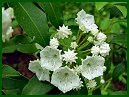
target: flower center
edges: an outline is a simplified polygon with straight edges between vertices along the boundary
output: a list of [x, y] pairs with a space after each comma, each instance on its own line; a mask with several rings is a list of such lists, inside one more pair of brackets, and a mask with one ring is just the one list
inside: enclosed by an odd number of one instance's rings
[[88, 62], [87, 66], [91, 66], [90, 62], [89, 64]]
[[66, 77], [70, 74], [66, 73], [64, 74], [65, 76]]

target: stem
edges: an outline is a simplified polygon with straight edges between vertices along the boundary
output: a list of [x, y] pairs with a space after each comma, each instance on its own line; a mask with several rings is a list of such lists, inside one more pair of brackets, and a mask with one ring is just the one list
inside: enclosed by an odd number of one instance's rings
[[67, 47], [69, 47], [63, 43], [60, 42], [59, 44], [62, 46]]
[[[76, 40], [77, 44], [78, 44], [83, 34], [82, 31], [79, 36], [77, 34], [77, 42]], [[79, 34], [79, 31], [78, 32]]]
[[103, 84], [98, 85], [97, 87], [91, 90], [89, 90], [89, 92], [93, 92], [95, 90], [99, 88], [103, 85], [107, 83], [108, 83], [105, 88], [106, 89], [107, 89], [112, 80], [112, 78], [109, 79]]
[[91, 51], [91, 49], [87, 49], [87, 50], [81, 52], [85, 53]]
[[83, 38], [83, 40], [79, 43], [79, 47], [86, 39], [87, 41], [87, 37]]
[[108, 90], [107, 89], [109, 86], [112, 80], [113, 79], [110, 79], [104, 89], [104, 90]]
[[86, 43], [85, 43], [78, 48], [78, 51], [81, 50], [89, 44], [87, 41]]

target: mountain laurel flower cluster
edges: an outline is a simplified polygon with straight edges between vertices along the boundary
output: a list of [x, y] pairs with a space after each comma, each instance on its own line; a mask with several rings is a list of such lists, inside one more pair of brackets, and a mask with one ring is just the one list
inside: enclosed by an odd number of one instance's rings
[[[32, 61], [30, 61], [29, 66], [29, 70], [35, 73], [37, 77], [40, 81], [47, 81], [49, 82], [56, 87], [61, 91], [64, 93], [75, 89], [78, 90], [85, 86], [85, 82], [88, 89], [92, 89], [96, 87], [98, 83], [96, 82], [96, 78], [101, 78], [100, 83], [104, 83], [105, 82], [103, 76], [104, 71], [106, 71], [106, 67], [104, 66], [105, 62], [106, 56], [109, 55], [110, 48], [108, 43], [106, 43], [106, 39], [107, 37], [103, 32], [99, 31], [98, 27], [95, 23], [94, 16], [86, 13], [83, 9], [77, 13], [77, 17], [75, 21], [79, 26], [78, 33], [80, 33], [76, 35], [74, 41], [71, 36], [73, 31], [63, 24], [63, 27], [59, 26], [59, 29], [57, 29], [57, 32], [52, 39], [50, 39], [49, 45], [45, 47], [40, 50], [40, 58], [36, 60]], [[65, 44], [69, 39], [70, 43]], [[38, 44], [37, 47], [39, 48]]]
[[9, 7], [10, 8], [6, 9], [3, 7], [2, 8], [2, 40], [4, 43], [7, 39], [8, 42], [11, 36], [12, 38], [12, 34], [13, 30], [11, 26], [12, 19], [14, 18], [14, 13], [13, 8]]

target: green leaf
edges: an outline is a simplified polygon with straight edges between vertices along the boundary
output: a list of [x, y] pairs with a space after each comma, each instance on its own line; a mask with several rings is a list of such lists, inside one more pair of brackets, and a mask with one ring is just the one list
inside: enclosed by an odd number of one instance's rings
[[115, 5], [121, 12], [126, 19], [127, 13], [127, 8], [124, 6], [119, 5]]
[[32, 40], [29, 36], [25, 35], [18, 35], [10, 39], [10, 41], [8, 41], [2, 44], [2, 47], [5, 47], [13, 45], [22, 44], [29, 44], [33, 41]]
[[116, 24], [113, 24], [111, 29], [111, 33], [114, 33], [119, 34], [121, 29], [121, 27], [119, 23], [114, 23]]
[[10, 5], [14, 8], [14, 12], [17, 20], [19, 24], [31, 38], [34, 38], [34, 41], [38, 43], [43, 46], [46, 46], [49, 42], [49, 36], [48, 27], [46, 15], [44, 12], [39, 9], [32, 3], [14, 2], [16, 3], [10, 3]]
[[102, 22], [101, 20], [100, 29], [105, 30], [110, 26], [110, 19], [109, 18], [105, 18]]
[[20, 76], [20, 73], [16, 71], [16, 70], [11, 67], [7, 65], [3, 65], [2, 70], [2, 78], [5, 77], [9, 77]]
[[18, 51], [25, 53], [35, 53], [37, 50], [36, 46], [34, 45], [36, 44], [31, 44], [32, 40], [29, 36], [25, 35], [17, 35], [17, 36], [13, 38], [9, 41], [4, 43], [3, 43], [2, 47], [3, 45], [2, 49], [2, 53], [12, 53], [17, 50]]
[[7, 95], [17, 95], [21, 92], [20, 91], [19, 89], [11, 89], [9, 90], [1, 90]]
[[41, 95], [45, 94], [50, 91], [53, 87], [52, 85], [47, 82], [42, 82], [38, 80], [36, 76], [35, 76], [31, 79], [30, 80], [27, 85], [23, 88], [22, 95]]
[[99, 10], [103, 8], [107, 3], [108, 5], [108, 2], [95, 2], [95, 6], [97, 10]]
[[45, 3], [41, 2], [38, 2], [39, 6], [44, 10], [50, 21], [56, 28], [59, 28], [59, 26], [63, 25], [63, 11], [60, 9], [62, 9], [60, 5], [60, 3], [44, 2]]
[[115, 81], [125, 70], [125, 64], [121, 64], [123, 63], [119, 64], [118, 64], [114, 70], [112, 76], [112, 77]]
[[24, 86], [25, 86], [28, 81], [27, 79], [21, 76], [17, 77], [10, 77], [2, 78], [2, 87], [4, 90], [8, 90], [15, 89], [22, 90]]
[[15, 45], [7, 46], [3, 48], [2, 49], [2, 53], [12, 53], [17, 50], [18, 51], [24, 53], [35, 53], [37, 50], [36, 46], [34, 45], [36, 44], [19, 44]]
[[127, 91], [112, 91], [114, 92], [109, 92], [109, 95], [127, 95]]
[[111, 42], [112, 43], [114, 43], [127, 48], [127, 34], [119, 34], [115, 36], [114, 37]]

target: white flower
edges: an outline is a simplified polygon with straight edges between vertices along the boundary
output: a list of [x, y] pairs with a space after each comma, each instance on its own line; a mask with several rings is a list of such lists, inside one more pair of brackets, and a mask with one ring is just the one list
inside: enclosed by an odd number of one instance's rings
[[[87, 32], [91, 31], [93, 35], [94, 34], [94, 36], [97, 32], [94, 31], [95, 28], [95, 30], [99, 27], [95, 24], [89, 24], [85, 23], [85, 27], [86, 31]], [[93, 32], [94, 32], [95, 33], [93, 33]]]
[[89, 80], [91, 80], [95, 78], [96, 77], [102, 76], [103, 74], [103, 68], [105, 60], [103, 57], [99, 56], [87, 56], [87, 58], [83, 60], [82, 61], [81, 72], [83, 76]]
[[59, 44], [58, 40], [56, 40], [58, 39], [53, 37], [50, 41], [50, 46], [54, 48], [58, 48]]
[[77, 20], [78, 25], [79, 24], [83, 21], [88, 22], [86, 23], [94, 24], [95, 23], [94, 18], [94, 16], [89, 14], [86, 14], [86, 13], [83, 9], [77, 13], [77, 18], [74, 20]]
[[107, 38], [105, 34], [101, 32], [99, 32], [97, 36], [98, 43], [99, 42], [104, 42], [106, 39]]
[[68, 51], [64, 51], [65, 54], [62, 55], [64, 62], [65, 60], [67, 65], [68, 61], [71, 65], [73, 63], [71, 62], [76, 62], [77, 56], [76, 58], [77, 53], [74, 53], [74, 50], [72, 50], [68, 49]]
[[89, 36], [87, 40], [90, 42], [93, 42], [93, 37], [91, 36]]
[[67, 25], [65, 28], [64, 23], [62, 27], [59, 26], [59, 30], [56, 30], [59, 32], [55, 35], [60, 39], [68, 38], [69, 35], [72, 35], [71, 29], [70, 28], [69, 30]]
[[78, 46], [76, 42], [71, 42], [71, 46], [70, 47], [74, 49], [76, 49], [77, 45]]
[[13, 30], [11, 26], [12, 18], [14, 16], [13, 9], [11, 8], [9, 8], [5, 10], [3, 6], [2, 11], [2, 39], [4, 43], [6, 41], [4, 40], [9, 40], [12, 35]]
[[36, 75], [39, 80], [46, 81], [50, 81], [50, 77], [49, 74], [50, 74], [49, 70], [46, 69], [41, 67], [41, 65], [40, 60], [36, 59], [38, 60], [30, 61], [29, 66], [29, 70], [35, 73], [36, 73]]
[[94, 16], [89, 14], [86, 14], [86, 13], [83, 9], [77, 13], [77, 18], [75, 19], [79, 25], [79, 29], [81, 29], [83, 31], [85, 32], [83, 33], [91, 31], [95, 31], [97, 30], [94, 30], [98, 28], [96, 24], [95, 23]]
[[40, 52], [41, 62], [41, 67], [45, 68], [51, 71], [53, 71], [57, 69], [62, 66], [62, 60], [61, 55], [61, 51], [57, 49], [53, 48], [49, 46], [47, 46]]
[[100, 50], [99, 46], [96, 46], [96, 45], [91, 48], [91, 53], [94, 55], [98, 55], [100, 51]]
[[90, 89], [96, 88], [94, 87], [97, 85], [95, 80], [89, 80], [88, 84], [87, 82], [87, 87]]
[[62, 67], [54, 71], [52, 75], [51, 82], [51, 83], [57, 87], [58, 87], [58, 89], [62, 91], [64, 93], [65, 93], [80, 86], [80, 82], [81, 84], [79, 76], [71, 69], [69, 67], [65, 66], [66, 67]]
[[110, 48], [108, 43], [104, 42], [104, 43], [100, 45], [100, 54], [105, 57], [105, 56], [109, 55]]

